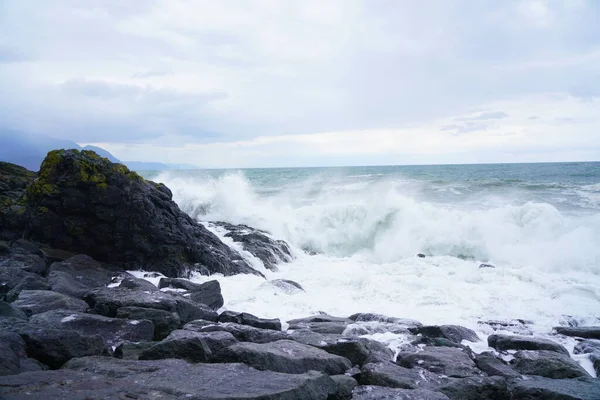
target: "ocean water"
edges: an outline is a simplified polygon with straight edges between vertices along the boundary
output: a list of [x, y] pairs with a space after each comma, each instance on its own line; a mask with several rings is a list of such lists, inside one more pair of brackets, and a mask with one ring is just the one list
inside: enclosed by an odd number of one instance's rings
[[[301, 284], [307, 292], [288, 295], [264, 284], [264, 280], [254, 276], [219, 277], [228, 309], [247, 311], [260, 316], [288, 319], [324, 312], [341, 317], [358, 312], [373, 312], [399, 317], [416, 319], [427, 324], [458, 324], [472, 328], [484, 335], [491, 333], [480, 321], [518, 318], [532, 321], [531, 329], [538, 334], [549, 334], [553, 326], [570, 321], [597, 323], [600, 316], [600, 163], [553, 163], [549, 164], [518, 164], [267, 169], [148, 172], [145, 177], [167, 184], [181, 208], [222, 237], [224, 233], [211, 226], [209, 220], [245, 224], [268, 231], [274, 238], [288, 241], [296, 258], [292, 263], [279, 265], [279, 272], [265, 271], [258, 259], [247, 258], [270, 279], [291, 279]], [[493, 264], [496, 268], [478, 268], [483, 262]], [[199, 282], [210, 278], [196, 276]]]

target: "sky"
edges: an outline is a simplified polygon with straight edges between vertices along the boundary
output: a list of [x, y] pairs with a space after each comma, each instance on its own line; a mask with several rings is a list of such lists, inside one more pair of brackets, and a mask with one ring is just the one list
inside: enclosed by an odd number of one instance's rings
[[325, 0], [51, 0], [0, 0], [0, 128], [47, 136], [103, 147], [120, 159], [193, 164], [202, 167], [248, 167], [468, 163], [600, 160], [600, 2], [596, 0]]

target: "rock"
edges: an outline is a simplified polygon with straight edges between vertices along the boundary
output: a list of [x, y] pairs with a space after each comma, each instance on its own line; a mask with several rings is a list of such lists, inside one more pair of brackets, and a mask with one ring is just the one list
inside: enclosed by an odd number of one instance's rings
[[177, 329], [181, 326], [181, 322], [177, 313], [154, 309], [137, 307], [120, 307], [117, 311], [116, 317], [132, 320], [144, 320], [151, 321], [153, 325], [153, 333], [150, 339], [146, 340], [161, 340], [168, 336], [173, 331]]
[[150, 348], [156, 344], [156, 342], [123, 342], [116, 347], [114, 351], [113, 356], [120, 359], [131, 360], [138, 360], [141, 353]]
[[349, 324], [355, 321], [348, 318], [337, 317], [324, 314], [314, 315], [309, 317], [290, 320], [286, 322], [291, 325], [306, 323], [306, 324], [311, 323], [329, 323], [327, 322], [336, 323], [344, 323]]
[[480, 269], [485, 268], [497, 268], [494, 265], [486, 263], [481, 263], [479, 266]]
[[540, 377], [529, 377], [528, 379], [522, 380], [513, 380], [509, 388], [511, 392], [512, 396], [511, 400], [598, 400], [600, 391], [600, 380], [592, 378], [560, 379], [552, 379]]
[[260, 370], [269, 370], [279, 372], [300, 374], [311, 370], [324, 372], [330, 375], [342, 374], [352, 366], [349, 360], [339, 356], [330, 354], [322, 350], [293, 341], [287, 340], [283, 340], [275, 342], [262, 344], [252, 343], [238, 343], [226, 348], [214, 355], [214, 362], [242, 362]]
[[336, 344], [343, 336], [339, 334], [324, 334], [316, 333], [308, 329], [302, 329], [298, 330], [287, 330], [288, 337], [286, 339], [294, 340], [300, 343], [317, 347], [321, 348], [325, 346], [332, 345]]
[[558, 334], [568, 336], [584, 338], [589, 339], [600, 339], [600, 326], [595, 326], [573, 327], [564, 327], [556, 327], [554, 328]]
[[204, 320], [217, 321], [218, 315], [215, 311], [209, 308], [203, 304], [197, 304], [190, 300], [181, 297], [177, 297], [176, 300], [177, 311], [183, 324], [193, 321], [202, 319]]
[[418, 321], [409, 319], [392, 317], [386, 316], [381, 314], [369, 313], [358, 313], [350, 316], [349, 319], [356, 322], [379, 322], [386, 323], [408, 327], [420, 327], [424, 325]]
[[415, 353], [403, 352], [398, 355], [397, 363], [402, 366], [408, 368], [421, 367], [431, 372], [448, 376], [460, 378], [474, 376], [479, 374], [474, 362], [465, 352], [457, 348], [439, 347], [428, 347], [423, 350]]
[[589, 354], [589, 357], [597, 376], [600, 376], [600, 351], [596, 351], [594, 352]]
[[352, 399], [355, 400], [449, 400], [449, 398], [444, 394], [426, 390], [395, 389], [377, 386], [357, 386], [354, 390]]
[[144, 279], [137, 278], [132, 276], [127, 276], [120, 283], [119, 287], [124, 288], [142, 291], [151, 291], [149, 292], [159, 291], [159, 288], [150, 282]]
[[[98, 357], [88, 357], [70, 361], [65, 367], [74, 370], [103, 375], [116, 380], [123, 379], [159, 393], [167, 393], [179, 399], [202, 400], [281, 400], [285, 399], [324, 400], [337, 392], [338, 386], [329, 376], [313, 371], [303, 374], [292, 375], [268, 371], [260, 371], [241, 364], [190, 364], [182, 360], [133, 361]], [[154, 394], [154, 398], [161, 398]]]
[[[209, 362], [212, 358], [212, 353], [205, 341], [201, 337], [189, 335], [191, 336], [167, 339], [157, 343], [141, 352], [139, 356], [139, 360], [179, 359], [183, 359], [190, 362]], [[189, 331], [192, 334], [197, 333]]]
[[491, 352], [484, 352], [475, 356], [475, 363], [478, 368], [490, 376], [499, 376], [507, 378], [513, 378], [520, 377], [520, 374], [507, 365], [503, 360], [497, 357]]
[[292, 260], [291, 251], [287, 243], [281, 240], [276, 240], [269, 237], [267, 232], [252, 228], [245, 225], [235, 225], [223, 222], [214, 222], [213, 224], [230, 231], [224, 236], [231, 238], [235, 242], [241, 243], [243, 249], [262, 261], [265, 268], [274, 271], [278, 270], [276, 265], [282, 262], [288, 262]]
[[177, 312], [177, 302], [175, 297], [168, 293], [156, 292], [147, 293], [142, 291], [131, 290], [117, 287], [118, 288], [100, 288], [94, 289], [85, 295], [84, 299], [94, 311], [101, 315], [109, 317], [116, 317], [118, 309], [124, 307], [135, 307], [157, 309], [172, 312]]
[[446, 395], [452, 400], [511, 400], [512, 398], [507, 386], [506, 379], [497, 376], [492, 377], [474, 377], [459, 379], [455, 379], [437, 389]]
[[492, 330], [497, 331], [499, 330], [504, 331], [509, 331], [515, 334], [520, 335], [533, 335], [533, 332], [529, 326], [533, 322], [520, 319], [514, 319], [512, 320], [492, 320], [478, 321], [478, 325], [484, 325], [489, 326]]
[[586, 354], [598, 351], [600, 352], [600, 340], [584, 340], [576, 345], [574, 349], [574, 354]]
[[113, 346], [124, 341], [132, 341], [136, 342], [145, 341], [150, 341], [153, 339], [154, 327], [151, 321], [145, 320], [130, 320], [109, 318], [104, 316], [72, 312], [67, 310], [53, 310], [31, 316], [30, 322], [47, 328], [62, 330], [73, 330], [81, 333], [85, 335], [92, 335], [97, 334], [101, 335], [109, 346]]
[[200, 332], [204, 327], [209, 326], [216, 325], [215, 322], [211, 321], [203, 320], [199, 319], [201, 320], [195, 320], [188, 323], [184, 325], [183, 329], [185, 330], [189, 330], [197, 332]]
[[46, 271], [46, 264], [44, 259], [42, 256], [35, 254], [29, 254], [15, 253], [15, 249], [11, 247], [8, 255], [0, 256], [0, 268], [5, 268], [13, 270], [19, 270], [37, 275], [44, 275]]
[[54, 369], [60, 368], [64, 363], [73, 358], [94, 355], [108, 355], [109, 353], [102, 336], [96, 334], [91, 336], [85, 335], [75, 331], [65, 330], [45, 329], [31, 325], [30, 327], [20, 328], [18, 332], [25, 342], [26, 346], [27, 355]]
[[355, 379], [349, 376], [345, 375], [335, 375], [331, 376], [332, 380], [337, 384], [337, 388], [336, 393], [332, 396], [328, 397], [328, 400], [347, 400], [352, 399], [352, 391], [358, 384]]
[[104, 287], [111, 283], [112, 277], [122, 272], [119, 269], [101, 264], [90, 257], [86, 255], [77, 255], [60, 262], [56, 262], [50, 265], [48, 277], [53, 291], [59, 292], [77, 298], [83, 298], [86, 293], [95, 288]]
[[305, 292], [304, 288], [300, 284], [296, 282], [291, 280], [281, 279], [274, 279], [276, 280], [271, 280], [261, 284], [261, 287], [271, 287], [275, 288], [284, 293], [289, 295], [296, 294], [301, 292]]
[[481, 341], [477, 335], [473, 330], [463, 327], [455, 325], [442, 325], [440, 326], [424, 326], [412, 328], [409, 328], [409, 331], [414, 334], [419, 334], [425, 337], [434, 338], [444, 338], [459, 344], [464, 340], [474, 342]]
[[304, 322], [300, 323], [289, 324], [289, 329], [296, 330], [307, 329], [312, 331], [316, 333], [325, 334], [343, 334], [349, 325], [347, 322]]
[[21, 310], [15, 307], [11, 304], [7, 303], [3, 301], [0, 301], [0, 318], [16, 318], [20, 319], [27, 320], [27, 317], [25, 313]]
[[12, 305], [23, 311], [26, 315], [30, 316], [34, 314], [42, 313], [48, 311], [59, 309], [71, 310], [77, 312], [84, 312], [88, 307], [87, 303], [81, 300], [63, 294], [50, 291], [38, 290], [24, 290], [19, 295], [18, 299]]
[[32, 273], [16, 268], [5, 268], [0, 265], [0, 300], [6, 300], [6, 296], [12, 289], [18, 285], [25, 279], [29, 277], [39, 277]]
[[565, 347], [557, 343], [547, 339], [534, 337], [511, 335], [495, 334], [488, 337], [488, 345], [493, 348], [499, 351], [514, 350], [548, 350], [568, 355], [569, 353]]
[[283, 328], [279, 319], [265, 319], [259, 318], [251, 314], [243, 312], [225, 311], [219, 315], [218, 322], [226, 323], [228, 322], [251, 326], [261, 329], [266, 329], [279, 331]]
[[26, 358], [25, 343], [17, 333], [9, 332], [0, 332], [0, 354], [3, 354], [0, 358], [0, 376], [17, 374], [21, 372], [21, 359]]
[[429, 373], [426, 375], [422, 369], [411, 369], [402, 367], [390, 362], [383, 362], [381, 363], [371, 363], [364, 365], [357, 379], [360, 385], [366, 385], [381, 386], [393, 388], [410, 389], [416, 389], [426, 387], [429, 383], [428, 377], [433, 374]]
[[15, 286], [7, 293], [5, 297], [8, 302], [14, 302], [18, 298], [20, 293], [25, 290], [50, 290], [50, 286], [47, 279], [37, 275], [32, 274], [26, 277]]
[[177, 340], [191, 338], [199, 338], [204, 341], [212, 353], [216, 353], [227, 347], [239, 342], [233, 335], [228, 332], [221, 331], [211, 332], [198, 332], [187, 330], [176, 330], [169, 335], [165, 340]]
[[466, 349], [466, 346], [460, 345], [462, 344], [457, 343], [445, 338], [440, 338], [434, 337], [434, 338], [419, 336], [417, 339], [411, 342], [411, 346], [417, 346], [422, 345], [436, 347], [453, 347], [457, 348]]
[[224, 306], [224, 300], [221, 291], [220, 283], [216, 280], [212, 280], [197, 286], [199, 286], [195, 291], [190, 294], [190, 298], [193, 302], [204, 304], [213, 310], [217, 310]]
[[55, 371], [32, 372], [8, 377], [0, 377], [0, 397], [4, 400], [38, 399], [51, 400], [93, 400], [116, 399], [133, 399], [148, 400], [152, 399], [171, 400], [177, 400], [179, 396], [173, 396], [160, 388], [154, 389], [143, 387], [133, 380], [117, 379], [107, 376], [103, 376], [91, 373], [63, 369]]
[[144, 268], [158, 271], [170, 277], [183, 277], [202, 266], [212, 273], [231, 275], [241, 273], [262, 275], [249, 266], [243, 258], [226, 245], [215, 235], [181, 211], [172, 199], [172, 193], [166, 186], [147, 181], [121, 164], [115, 164], [91, 151], [65, 150], [56, 150], [48, 153], [41, 167], [38, 177], [27, 189], [27, 236], [55, 248], [91, 255], [95, 259], [130, 269]]
[[33, 182], [37, 174], [22, 167], [10, 163], [0, 162], [0, 238], [7, 240], [13, 240], [21, 237], [26, 225], [26, 220], [22, 201], [25, 193], [25, 189]]
[[419, 258], [426, 258], [426, 255], [422, 253], [418, 253], [417, 256]]
[[[223, 331], [231, 333], [236, 339], [242, 342], [249, 342], [262, 344], [289, 339], [287, 334], [284, 332], [255, 328], [250, 326], [232, 323], [220, 323], [211, 325], [201, 328], [201, 332], [210, 332]], [[185, 325], [183, 329], [187, 329], [189, 325]]]
[[195, 283], [183, 278], [170, 278], [164, 277], [159, 280], [158, 288], [162, 289], [165, 288], [182, 289], [189, 292], [193, 292], [202, 290], [202, 284]]
[[515, 370], [524, 375], [535, 375], [555, 379], [564, 379], [590, 376], [581, 365], [566, 355], [552, 351], [545, 350], [535, 351], [526, 351], [519, 351], [514, 354], [514, 358], [510, 363]]
[[349, 359], [353, 365], [357, 365], [361, 366], [367, 362], [371, 363], [382, 362], [391, 362], [394, 357], [394, 353], [386, 346], [382, 343], [377, 341], [364, 338], [348, 339], [343, 338], [334, 343], [319, 347], [329, 353], [338, 355]]

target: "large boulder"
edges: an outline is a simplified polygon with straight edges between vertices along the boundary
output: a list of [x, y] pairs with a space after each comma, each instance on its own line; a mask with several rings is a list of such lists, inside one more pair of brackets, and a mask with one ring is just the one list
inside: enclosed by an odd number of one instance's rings
[[589, 339], [600, 339], [600, 326], [583, 326], [581, 327], [556, 327], [555, 329], [557, 333], [567, 336], [577, 337]]
[[473, 361], [466, 352], [458, 348], [438, 347], [426, 347], [424, 350], [416, 352], [401, 352], [398, 356], [397, 363], [402, 366], [408, 368], [420, 367], [426, 369], [431, 372], [448, 376], [460, 378], [474, 376], [480, 374]]
[[513, 380], [509, 388], [512, 395], [511, 400], [596, 400], [600, 398], [600, 379], [588, 378], [564, 379], [554, 379], [539, 377], [530, 377], [522, 381], [521, 379]]
[[228, 311], [224, 311], [219, 315], [218, 322], [227, 323], [234, 323], [251, 326], [261, 329], [266, 329], [279, 331], [283, 328], [279, 319], [266, 319], [260, 318], [248, 313], [242, 312]]
[[590, 376], [581, 365], [568, 356], [560, 353], [545, 350], [537, 351], [531, 351], [523, 350], [515, 353], [511, 365], [515, 370], [524, 375], [535, 375], [555, 379], [564, 379]]
[[13, 306], [13, 305], [0, 300], [0, 318], [15, 318], [25, 320], [27, 319], [27, 315], [21, 310]]
[[18, 283], [9, 291], [5, 294], [6, 301], [11, 302], [15, 301], [19, 296], [22, 291], [29, 290], [50, 290], [50, 286], [47, 279], [35, 274], [29, 274]]
[[82, 300], [58, 293], [44, 290], [25, 290], [20, 292], [18, 299], [12, 304], [17, 308], [21, 310], [28, 316], [41, 313], [48, 311], [60, 309], [71, 310], [77, 312], [82, 312], [86, 311], [88, 307], [87, 303]]
[[477, 367], [481, 370], [486, 373], [490, 376], [498, 376], [508, 378], [512, 378], [519, 377], [520, 374], [507, 365], [503, 360], [491, 352], [483, 352], [475, 356], [475, 362]]
[[496, 334], [488, 336], [488, 345], [493, 348], [500, 351], [515, 350], [548, 350], [568, 355], [568, 350], [563, 346], [551, 340], [537, 337], [512, 335]]
[[146, 349], [140, 354], [139, 359], [144, 360], [170, 359], [174, 358], [183, 359], [192, 362], [208, 362], [212, 360], [212, 355], [229, 346], [239, 342], [229, 333], [225, 332], [214, 332], [200, 333], [191, 331], [181, 330], [172, 332], [171, 335], [162, 341], [155, 344], [151, 347]]
[[369, 385], [405, 389], [416, 389], [425, 387], [430, 383], [432, 374], [420, 369], [411, 369], [402, 367], [391, 362], [385, 362], [381, 363], [370, 363], [365, 365], [361, 370], [361, 372], [357, 378], [358, 382], [362, 385]]
[[243, 249], [262, 261], [265, 268], [274, 271], [278, 270], [276, 265], [282, 262], [288, 262], [292, 260], [291, 250], [285, 241], [272, 239], [267, 232], [244, 225], [235, 225], [224, 222], [212, 222], [216, 225], [228, 231], [224, 236], [232, 239], [233, 241], [241, 244]]
[[91, 151], [56, 150], [48, 153], [42, 164], [38, 177], [27, 189], [27, 201], [28, 227], [26, 236], [60, 249], [87, 254], [97, 260], [114, 264], [130, 269], [143, 268], [162, 272], [165, 276], [178, 277], [187, 276], [190, 272], [204, 268], [213, 273], [232, 275], [240, 273], [260, 274], [246, 263], [241, 256], [232, 250], [215, 235], [181, 211], [172, 198], [172, 193], [166, 186], [147, 181], [121, 164], [115, 164]]
[[496, 376], [493, 377], [474, 377], [459, 379], [454, 379], [436, 389], [448, 396], [452, 400], [511, 400], [512, 398], [507, 386], [506, 379]]
[[268, 370], [280, 372], [300, 374], [311, 370], [324, 372], [330, 375], [342, 374], [353, 366], [348, 359], [335, 355], [330, 354], [322, 350], [293, 341], [283, 340], [275, 342], [262, 344], [250, 343], [239, 343], [228, 347], [214, 355], [214, 362], [232, 363], [241, 362], [261, 370]]
[[199, 285], [196, 288], [190, 295], [189, 299], [195, 302], [203, 304], [216, 311], [224, 305], [224, 299], [221, 293], [221, 289], [220, 284], [217, 280], [212, 280]]
[[138, 307], [122, 307], [117, 310], [116, 318], [123, 318], [131, 320], [148, 320], [152, 322], [154, 326], [153, 340], [161, 340], [168, 336], [173, 331], [177, 329], [181, 326], [181, 321], [177, 313], [163, 310]]
[[125, 341], [131, 341], [135, 342], [146, 341], [150, 341], [153, 339], [154, 327], [151, 321], [145, 320], [130, 320], [110, 318], [98, 315], [88, 314], [63, 310], [55, 310], [33, 315], [30, 319], [31, 323], [52, 329], [67, 330], [73, 330], [86, 335], [91, 335], [98, 334], [102, 336], [108, 345], [113, 346]]
[[338, 355], [349, 359], [353, 365], [357, 365], [361, 366], [366, 363], [390, 362], [393, 360], [394, 354], [391, 349], [386, 346], [382, 343], [377, 341], [364, 338], [343, 338], [333, 343], [328, 343], [322, 346], [317, 346], [330, 353]]
[[190, 323], [185, 325], [183, 329], [193, 330], [203, 332], [213, 332], [222, 331], [231, 333], [236, 339], [243, 342], [264, 343], [268, 343], [282, 340], [289, 339], [287, 333], [279, 331], [269, 330], [233, 323], [221, 323], [198, 327], [193, 321]]
[[353, 400], [451, 400], [446, 395], [428, 390], [419, 389], [415, 390], [409, 389], [397, 389], [378, 386], [357, 386], [353, 391]]
[[424, 337], [433, 338], [442, 338], [447, 339], [455, 343], [460, 343], [464, 340], [475, 342], [480, 341], [478, 335], [472, 330], [461, 326], [453, 325], [444, 325], [438, 326], [434, 325], [432, 326], [425, 326], [410, 328], [410, 332], [414, 334], [419, 334]]
[[53, 291], [59, 292], [74, 297], [81, 298], [92, 289], [100, 287], [104, 287], [111, 283], [112, 278], [122, 272], [120, 269], [107, 265], [103, 265], [87, 255], [76, 255], [64, 261], [52, 263], [49, 268], [49, 273], [48, 277]]
[[16, 165], [4, 162], [0, 162], [0, 239], [6, 239], [11, 240], [16, 239], [22, 235], [26, 225], [25, 209], [23, 205], [23, 200], [26, 188], [33, 182], [37, 175], [33, 172]]

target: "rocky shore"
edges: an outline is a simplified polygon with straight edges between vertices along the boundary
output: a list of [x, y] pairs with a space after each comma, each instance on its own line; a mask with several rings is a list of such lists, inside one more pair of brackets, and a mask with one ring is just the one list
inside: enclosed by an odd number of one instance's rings
[[[425, 326], [418, 321], [361, 312], [350, 316], [315, 315], [289, 321], [262, 318], [239, 310], [222, 310], [224, 300], [218, 280], [197, 284], [186, 279], [191, 273], [232, 275], [242, 273], [260, 275], [242, 256], [180, 210], [167, 187], [146, 180], [119, 164], [113, 164], [92, 152], [55, 151], [48, 154], [38, 174], [10, 164], [0, 163], [0, 399], [258, 399], [265, 400], [404, 399], [408, 400], [475, 399], [600, 399], [600, 379], [591, 376], [560, 343], [560, 337], [576, 338], [575, 354], [587, 354], [596, 372], [600, 372], [600, 327], [563, 326], [555, 328], [556, 341], [527, 335], [527, 321], [485, 321], [494, 333], [487, 338], [487, 345], [495, 351], [474, 352], [484, 339], [468, 328], [453, 325]], [[229, 232], [228, 237], [271, 269], [293, 257], [287, 244], [251, 227], [214, 222]], [[407, 339], [396, 353], [380, 342], [362, 336], [376, 332], [401, 334]], [[290, 293], [303, 290], [296, 282], [281, 280], [268, 282]], [[131, 275], [132, 270], [158, 271]]]

